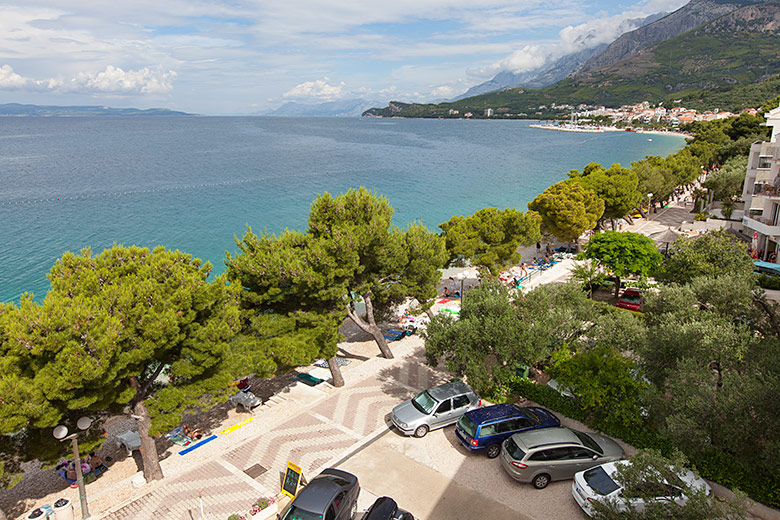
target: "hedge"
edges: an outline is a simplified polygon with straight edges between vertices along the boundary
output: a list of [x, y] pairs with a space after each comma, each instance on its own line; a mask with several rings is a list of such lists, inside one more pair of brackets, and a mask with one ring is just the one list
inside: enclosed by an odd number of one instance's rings
[[[550, 386], [537, 384], [525, 378], [514, 378], [511, 383], [513, 392], [568, 417], [582, 422], [590, 427], [621, 440], [639, 449], [654, 448], [667, 455], [677, 448], [675, 443], [658, 432], [649, 421], [630, 427], [616, 423], [610, 423], [608, 417], [601, 421], [594, 420], [583, 411], [574, 399], [562, 395]], [[755, 467], [748, 466], [745, 461], [737, 459], [733, 456], [714, 449], [703, 456], [686, 454], [691, 462], [702, 476], [732, 489], [739, 489], [756, 501], [772, 507], [780, 507], [780, 475], [759, 473]]]

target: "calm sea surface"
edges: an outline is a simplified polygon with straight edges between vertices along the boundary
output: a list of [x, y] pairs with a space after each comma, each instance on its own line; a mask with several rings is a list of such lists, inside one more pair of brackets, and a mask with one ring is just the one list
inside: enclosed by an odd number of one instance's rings
[[531, 129], [524, 121], [412, 120], [321, 118], [180, 117], [176, 118], [5, 118], [0, 118], [0, 301], [16, 301], [23, 292], [31, 292], [41, 300], [48, 287], [46, 275], [61, 253], [89, 247], [97, 253], [113, 243], [179, 249], [214, 264], [214, 274], [224, 271], [225, 250], [236, 251], [234, 236], [242, 236], [248, 224], [256, 231], [305, 230], [310, 203], [323, 190], [336, 194], [363, 185], [388, 197], [395, 210], [395, 223], [402, 227], [419, 218], [432, 230], [455, 214], [466, 215], [486, 206], [515, 207], [525, 211], [527, 202], [553, 183], [565, 178], [568, 171], [594, 161], [607, 165], [617, 162], [626, 165], [647, 155], [668, 155], [684, 146], [683, 138], [627, 133], [579, 134]]

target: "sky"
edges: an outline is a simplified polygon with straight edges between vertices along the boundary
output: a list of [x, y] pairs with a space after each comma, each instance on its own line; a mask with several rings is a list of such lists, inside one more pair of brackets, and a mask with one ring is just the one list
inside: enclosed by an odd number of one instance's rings
[[621, 33], [634, 28], [632, 21], [659, 12], [673, 12], [688, 0], [329, 0], [12, 0], [0, 5], [0, 103], [27, 103], [45, 105], [92, 105], [146, 108], [159, 107], [207, 115], [258, 115], [290, 102], [311, 104], [360, 98], [385, 104], [389, 101], [426, 102], [451, 98], [503, 71], [522, 72], [537, 68], [549, 60], [615, 39]]

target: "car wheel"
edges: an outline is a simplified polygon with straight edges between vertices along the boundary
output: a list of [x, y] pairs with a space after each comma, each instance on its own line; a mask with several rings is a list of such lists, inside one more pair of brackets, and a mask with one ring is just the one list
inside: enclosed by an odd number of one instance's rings
[[499, 455], [501, 450], [501, 446], [498, 444], [493, 444], [487, 448], [486, 454], [488, 458], [495, 458]]
[[543, 473], [538, 475], [534, 478], [532, 482], [533, 486], [537, 489], [541, 489], [546, 488], [550, 481], [550, 476]]
[[415, 437], [420, 438], [424, 437], [428, 432], [430, 428], [426, 425], [422, 425], [417, 428], [416, 429], [414, 433]]

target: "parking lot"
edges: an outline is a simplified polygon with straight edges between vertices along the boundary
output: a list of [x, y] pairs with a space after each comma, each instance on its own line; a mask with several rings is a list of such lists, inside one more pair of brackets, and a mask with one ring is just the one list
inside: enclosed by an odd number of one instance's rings
[[536, 490], [530, 485], [517, 483], [508, 476], [497, 459], [489, 459], [481, 454], [471, 454], [459, 445], [452, 426], [431, 432], [422, 439], [403, 436], [391, 429], [341, 463], [339, 467], [358, 476], [362, 487], [358, 511], [366, 510], [376, 496], [391, 496], [403, 507], [422, 520], [473, 520], [481, 518], [515, 518], [521, 520], [582, 520], [586, 518], [571, 496], [571, 481], [554, 482], [542, 490]]

